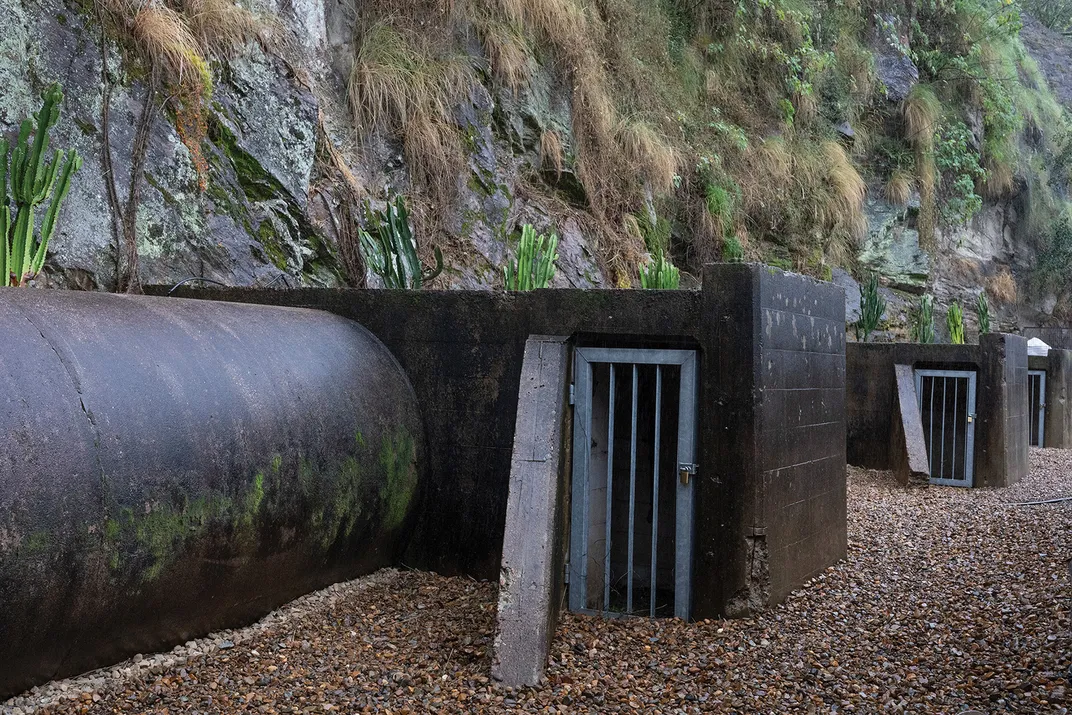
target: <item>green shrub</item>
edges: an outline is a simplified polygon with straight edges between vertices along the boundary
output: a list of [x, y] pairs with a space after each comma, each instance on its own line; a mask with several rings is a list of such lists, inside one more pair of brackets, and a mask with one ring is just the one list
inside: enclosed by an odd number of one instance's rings
[[365, 217], [371, 232], [358, 228], [359, 242], [363, 260], [383, 281], [387, 289], [420, 289], [424, 283], [438, 276], [443, 267], [442, 255], [438, 247], [434, 247], [435, 268], [431, 270], [425, 269], [417, 256], [416, 245], [409, 222], [409, 216], [402, 197], [398, 196], [393, 207], [389, 201], [384, 211], [374, 210], [365, 202]]
[[975, 192], [976, 184], [986, 178], [987, 174], [980, 164], [979, 155], [969, 146], [970, 130], [960, 121], [942, 127], [935, 149], [935, 165], [944, 177], [939, 197], [939, 215], [945, 225], [965, 225], [982, 207], [982, 198]]
[[727, 262], [742, 262], [744, 257], [743, 248], [739, 239], [735, 236], [731, 236], [724, 239], [722, 247], [723, 260]]

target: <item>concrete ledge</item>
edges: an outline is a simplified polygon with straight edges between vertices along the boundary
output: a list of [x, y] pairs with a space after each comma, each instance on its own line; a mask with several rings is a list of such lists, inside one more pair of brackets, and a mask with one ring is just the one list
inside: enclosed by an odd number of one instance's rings
[[565, 337], [530, 336], [525, 346], [512, 457], [501, 570], [497, 626], [492, 667], [492, 677], [510, 687], [536, 685], [542, 678], [559, 611], [563, 558], [562, 543], [566, 464], [563, 434], [568, 408], [566, 392], [568, 382], [569, 352]]

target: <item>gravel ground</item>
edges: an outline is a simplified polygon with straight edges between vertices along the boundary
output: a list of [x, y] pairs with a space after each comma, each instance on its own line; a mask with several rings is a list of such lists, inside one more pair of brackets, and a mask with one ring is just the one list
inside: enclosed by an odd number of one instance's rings
[[144, 713], [505, 712], [878, 712], [1065, 712], [1072, 645], [1068, 620], [1072, 598], [1067, 565], [1072, 539], [1072, 502], [1020, 507], [1010, 503], [1072, 495], [1072, 451], [1032, 450], [1032, 475], [1007, 490], [901, 489], [886, 474], [849, 469], [849, 552], [847, 560], [812, 580], [780, 606], [751, 619], [684, 624], [674, 620], [602, 619], [565, 614], [555, 640], [545, 685], [512, 693], [491, 683], [488, 676], [496, 597], [494, 584], [417, 572], [386, 571], [303, 598], [248, 629], [222, 633], [162, 655], [139, 659], [74, 680], [49, 684], [0, 706], [4, 713]]

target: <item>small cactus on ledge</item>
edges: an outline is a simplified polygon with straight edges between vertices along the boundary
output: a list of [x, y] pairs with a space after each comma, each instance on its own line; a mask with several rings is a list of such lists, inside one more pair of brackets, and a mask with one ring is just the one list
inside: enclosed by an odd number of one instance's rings
[[530, 223], [523, 226], [517, 257], [503, 268], [505, 289], [509, 291], [524, 291], [548, 287], [555, 272], [555, 262], [558, 257], [556, 251], [558, 243], [558, 235], [553, 233], [548, 237], [544, 234], [536, 235], [535, 230]]
[[[5, 285], [24, 286], [41, 272], [46, 256], [49, 242], [55, 230], [58, 214], [69, 189], [72, 175], [81, 167], [82, 160], [75, 150], [56, 150], [50, 162], [46, 160], [50, 129], [57, 121], [63, 94], [58, 84], [54, 84], [43, 94], [43, 104], [35, 121], [27, 118], [22, 124], [13, 147], [8, 140], [0, 140], [0, 235], [5, 239], [0, 255], [0, 272]], [[40, 230], [35, 236], [35, 217], [38, 207], [43, 204], [47, 204]]]
[[855, 325], [855, 331], [857, 340], [865, 342], [869, 340], [872, 333], [878, 328], [886, 307], [886, 302], [879, 292], [879, 283], [877, 275], [872, 271], [867, 281], [861, 288], [860, 292], [861, 302], [861, 314]]
[[964, 344], [964, 335], [963, 314], [959, 303], [955, 302], [949, 307], [947, 314], [947, 324], [950, 336], [951, 343], [957, 345]]
[[920, 298], [912, 316], [911, 334], [913, 342], [928, 344], [934, 342], [935, 336], [933, 309], [933, 295], [925, 294]]
[[990, 322], [990, 314], [988, 298], [985, 292], [980, 292], [978, 297], [976, 306], [980, 336], [990, 332], [991, 325]]

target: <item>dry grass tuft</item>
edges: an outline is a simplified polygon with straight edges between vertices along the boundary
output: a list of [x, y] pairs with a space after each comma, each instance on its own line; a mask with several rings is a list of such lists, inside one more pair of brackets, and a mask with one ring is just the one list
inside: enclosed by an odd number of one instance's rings
[[166, 75], [178, 84], [192, 79], [198, 82], [207, 71], [198, 42], [180, 13], [168, 7], [153, 3], [148, 3], [137, 10], [130, 24], [130, 32], [142, 56], [154, 66], [163, 68]]
[[390, 129], [404, 128], [411, 118], [421, 115], [446, 119], [449, 115], [451, 105], [470, 84], [469, 68], [462, 62], [454, 59], [442, 60], [435, 58], [407, 39], [387, 21], [381, 21], [369, 28], [361, 38], [349, 80], [349, 97], [356, 124], [366, 130], [375, 128]]
[[217, 56], [229, 56], [242, 46], [258, 38], [266, 30], [266, 25], [251, 12], [229, 0], [183, 0], [182, 8], [191, 30], [203, 46]]
[[814, 93], [798, 93], [793, 97], [794, 113], [794, 124], [798, 126], [807, 126], [812, 124], [818, 117], [818, 101]]
[[577, 53], [593, 44], [589, 35], [589, 24], [583, 10], [571, 0], [492, 0], [495, 9], [516, 26], [530, 29], [540, 38], [567, 53]]
[[913, 146], [922, 151], [929, 151], [933, 149], [934, 137], [942, 111], [942, 105], [931, 88], [922, 84], [917, 84], [911, 90], [902, 107], [902, 114], [904, 121], [905, 137]]
[[982, 163], [987, 173], [981, 187], [982, 194], [985, 198], [993, 200], [1000, 199], [1011, 195], [1015, 188], [1015, 179], [1013, 167], [1004, 162], [998, 161], [987, 155]]
[[549, 166], [554, 169], [556, 173], [556, 177], [561, 177], [564, 166], [564, 153], [562, 143], [558, 133], [553, 130], [546, 130], [541, 134], [540, 151], [540, 158], [541, 166], [545, 167]]
[[933, 153], [928, 151], [917, 156], [918, 177], [920, 198], [920, 209], [917, 220], [917, 226], [921, 247], [932, 252], [935, 248], [937, 221], [936, 195], [937, 191], [937, 171]]
[[667, 195], [673, 191], [678, 162], [676, 154], [672, 146], [649, 125], [640, 121], [621, 121], [617, 127], [616, 138], [625, 160], [633, 171], [645, 181], [655, 195]]
[[913, 181], [911, 173], [901, 169], [896, 169], [891, 174], [886, 184], [885, 191], [885, 198], [891, 204], [901, 206], [907, 206], [911, 196]]
[[827, 180], [831, 189], [829, 204], [829, 224], [843, 228], [850, 238], [859, 238], [866, 230], [866, 217], [864, 213], [864, 204], [866, 196], [866, 184], [840, 144], [834, 141], [825, 141], [822, 146], [822, 151], [827, 167]]
[[478, 32], [491, 67], [496, 77], [507, 87], [515, 93], [527, 85], [531, 76], [532, 68], [532, 59], [528, 44], [523, 32], [516, 24], [490, 18], [485, 15], [477, 19]]
[[452, 193], [465, 160], [460, 135], [450, 111], [472, 84], [471, 68], [464, 59], [456, 56], [438, 57], [429, 49], [409, 39], [387, 21], [380, 21], [371, 26], [361, 38], [349, 81], [349, 99], [356, 126], [365, 133], [377, 130], [389, 132], [401, 139], [407, 164], [415, 181], [433, 191], [437, 198], [445, 199]]
[[440, 120], [422, 113], [411, 118], [404, 129], [403, 152], [409, 171], [415, 182], [430, 189], [434, 196], [442, 198], [451, 195], [464, 165], [457, 128]]
[[1007, 268], [1003, 268], [988, 280], [986, 288], [987, 292], [994, 300], [1007, 304], [1015, 304], [1018, 299], [1018, 289], [1015, 279]]

